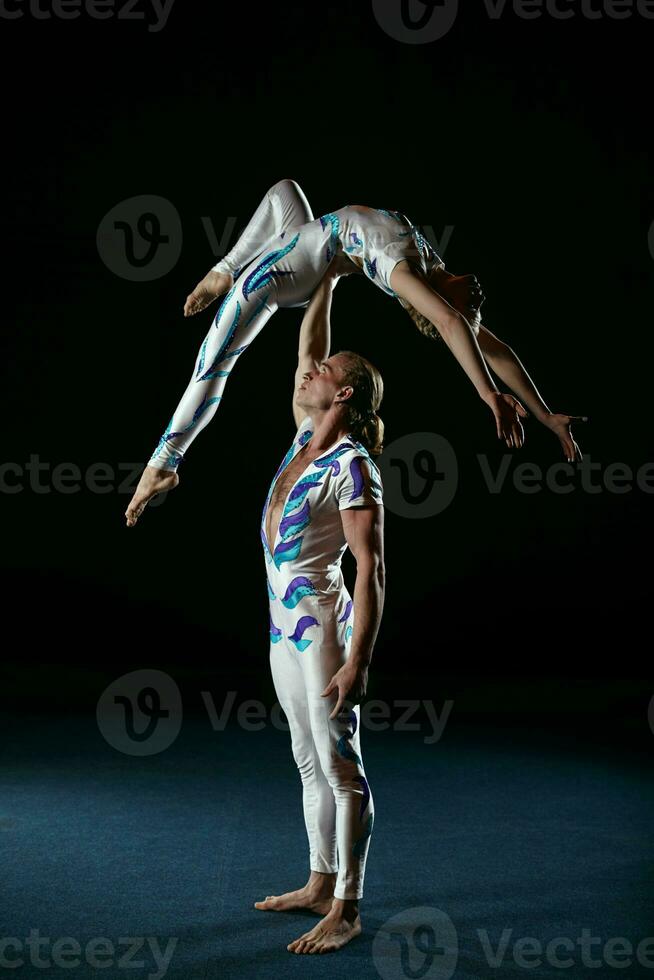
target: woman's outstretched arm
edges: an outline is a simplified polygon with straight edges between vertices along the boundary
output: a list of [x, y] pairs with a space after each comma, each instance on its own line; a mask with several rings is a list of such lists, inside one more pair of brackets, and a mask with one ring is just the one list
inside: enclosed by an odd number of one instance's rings
[[572, 421], [587, 421], [587, 416], [572, 416], [551, 412], [546, 405], [532, 380], [514, 350], [481, 324], [478, 339], [479, 345], [485, 359], [492, 370], [523, 403], [529, 408], [536, 419], [556, 434], [560, 441], [567, 460], [571, 462], [583, 459], [581, 452], [572, 435], [570, 428]]
[[425, 282], [423, 278], [413, 271], [408, 261], [402, 260], [394, 266], [390, 279], [390, 284], [397, 295], [405, 299], [434, 325], [474, 385], [480, 397], [491, 409], [495, 417], [498, 438], [505, 440], [508, 446], [518, 448], [524, 444], [524, 434], [519, 416], [525, 417], [528, 413], [518, 400], [512, 396], [499, 391], [489, 371], [474, 333], [465, 317], [448, 303]]

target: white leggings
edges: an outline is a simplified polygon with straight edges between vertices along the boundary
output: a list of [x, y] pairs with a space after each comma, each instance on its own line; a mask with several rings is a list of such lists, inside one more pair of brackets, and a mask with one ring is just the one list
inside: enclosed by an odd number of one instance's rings
[[[283, 179], [268, 190], [234, 247], [214, 268], [231, 272], [235, 280], [232, 289], [224, 296], [211, 326], [199, 350], [191, 379], [148, 464], [153, 467], [175, 471], [184, 458], [185, 450], [214, 416], [228, 377], [238, 358], [259, 333], [278, 307], [306, 306], [325, 271], [325, 243], [329, 244], [331, 228], [314, 218], [305, 195], [295, 180]], [[295, 230], [303, 225], [301, 236]]]
[[349, 655], [349, 649], [338, 644], [335, 611], [329, 603], [322, 606], [320, 617], [325, 626], [320, 642], [312, 644], [310, 650], [300, 651], [287, 639], [288, 630], [283, 630], [281, 638], [270, 647], [270, 667], [278, 700], [289, 722], [293, 755], [302, 781], [304, 820], [308, 837], [310, 870], [326, 873], [337, 873], [333, 895], [339, 899], [357, 899], [362, 897], [366, 862], [374, 819], [374, 803], [363, 765], [360, 743], [360, 705], [350, 707], [347, 703], [333, 721], [328, 717], [336, 702], [336, 693], [321, 698], [321, 693]]

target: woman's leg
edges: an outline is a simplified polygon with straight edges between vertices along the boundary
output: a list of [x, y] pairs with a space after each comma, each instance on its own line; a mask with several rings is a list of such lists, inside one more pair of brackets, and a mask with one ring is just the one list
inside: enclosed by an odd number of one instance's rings
[[192, 376], [180, 401], [148, 463], [150, 467], [172, 471], [176, 470], [190, 444], [214, 416], [228, 377], [233, 369], [238, 358], [254, 339], [277, 308], [277, 288], [274, 280], [266, 284], [268, 288], [243, 296], [248, 286], [248, 276], [244, 273], [236, 282], [223, 301], [197, 355]]
[[228, 377], [238, 357], [251, 343], [278, 307], [297, 306], [308, 302], [323, 274], [322, 245], [325, 235], [317, 220], [269, 240], [265, 251], [244, 268], [220, 305], [215, 319], [198, 354], [193, 375], [149, 462], [150, 467], [175, 472], [189, 445], [215, 414]]
[[207, 273], [187, 298], [184, 310], [186, 316], [194, 315], [204, 309], [228, 288], [229, 275], [236, 279], [242, 269], [260, 254], [270, 240], [292, 229], [314, 220], [308, 200], [297, 182], [291, 179], [282, 179], [269, 188], [232, 249]]
[[291, 179], [283, 179], [274, 184], [266, 193], [233, 248], [212, 268], [217, 272], [230, 272], [235, 279], [245, 266], [263, 251], [268, 241], [291, 229], [315, 220], [307, 198], [297, 182]]

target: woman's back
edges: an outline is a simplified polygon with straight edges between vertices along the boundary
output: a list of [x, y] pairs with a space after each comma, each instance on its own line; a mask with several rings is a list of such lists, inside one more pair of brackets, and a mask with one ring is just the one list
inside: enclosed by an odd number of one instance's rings
[[362, 259], [362, 268], [367, 277], [389, 295], [396, 295], [390, 284], [390, 275], [397, 262], [406, 259], [426, 274], [435, 268], [441, 267], [445, 264], [410, 220], [403, 213], [360, 205], [349, 205], [319, 218], [323, 228], [331, 224], [330, 248], [335, 252], [338, 242], [347, 254]]

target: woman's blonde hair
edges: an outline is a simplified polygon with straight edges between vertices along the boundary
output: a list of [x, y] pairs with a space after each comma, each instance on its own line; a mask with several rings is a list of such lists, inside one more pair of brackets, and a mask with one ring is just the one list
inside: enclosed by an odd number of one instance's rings
[[[443, 337], [439, 330], [427, 317], [420, 313], [405, 299], [398, 296], [399, 301], [421, 332], [431, 339], [443, 341]], [[429, 286], [451, 305], [455, 306], [448, 295], [446, 274], [444, 277], [445, 270], [443, 266], [438, 266], [431, 270], [426, 275], [418, 270], [419, 274]], [[478, 309], [474, 314], [464, 314], [476, 335], [478, 335], [481, 321], [481, 315]]]
[[377, 412], [383, 397], [383, 383], [381, 375], [375, 366], [364, 357], [352, 351], [345, 350], [337, 352], [347, 359], [341, 370], [341, 384], [351, 385], [354, 389], [352, 396], [342, 403], [346, 406], [348, 423], [354, 437], [364, 445], [370, 455], [379, 455], [383, 450], [384, 424]]

